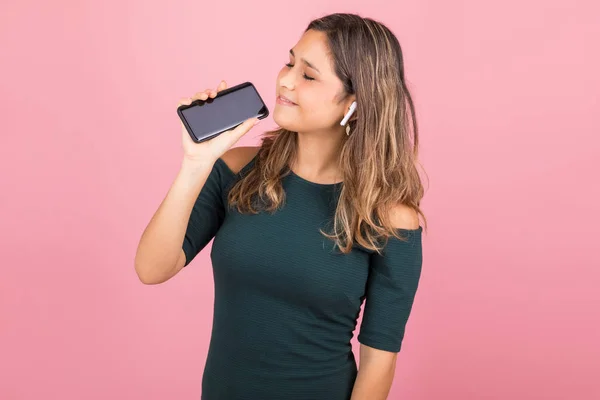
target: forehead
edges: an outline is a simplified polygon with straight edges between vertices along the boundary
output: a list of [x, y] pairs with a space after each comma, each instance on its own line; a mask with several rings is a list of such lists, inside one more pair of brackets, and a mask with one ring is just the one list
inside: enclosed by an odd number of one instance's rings
[[329, 47], [328, 46], [326, 34], [322, 32], [311, 30], [305, 32], [293, 48], [294, 54], [297, 59], [303, 58], [318, 68], [322, 73], [332, 70]]

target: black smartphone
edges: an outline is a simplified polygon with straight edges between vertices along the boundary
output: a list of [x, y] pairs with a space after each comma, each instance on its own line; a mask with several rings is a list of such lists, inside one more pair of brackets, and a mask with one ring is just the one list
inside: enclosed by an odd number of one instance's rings
[[216, 97], [205, 100], [195, 100], [189, 105], [179, 106], [177, 110], [179, 116], [194, 142], [199, 143], [210, 139], [226, 131], [236, 127], [248, 119], [256, 117], [263, 119], [270, 115], [267, 107], [253, 84], [248, 81], [219, 92]]

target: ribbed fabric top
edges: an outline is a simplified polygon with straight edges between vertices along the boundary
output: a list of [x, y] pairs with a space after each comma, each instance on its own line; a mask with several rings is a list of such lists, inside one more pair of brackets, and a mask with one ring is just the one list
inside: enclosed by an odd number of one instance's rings
[[359, 342], [375, 348], [395, 352], [399, 352], [421, 272], [422, 258], [421, 237], [422, 229], [398, 230], [410, 239], [406, 242], [390, 237], [382, 255], [355, 246], [350, 254], [342, 254], [319, 230], [330, 231], [339, 190], [343, 184], [322, 185], [307, 181], [292, 172], [281, 179], [287, 197], [284, 206], [274, 213], [242, 214], [226, 206], [230, 186], [254, 165], [254, 159], [236, 175], [220, 158], [215, 164], [193, 208], [183, 244], [187, 266], [214, 236], [211, 254], [215, 289], [213, 328], [202, 383], [202, 400], [349, 400], [358, 369], [350, 343], [362, 303], [366, 299], [363, 317], [358, 336]]

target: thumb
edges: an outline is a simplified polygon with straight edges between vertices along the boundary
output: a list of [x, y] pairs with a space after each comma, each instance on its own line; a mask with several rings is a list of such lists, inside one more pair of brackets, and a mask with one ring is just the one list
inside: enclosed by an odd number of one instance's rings
[[249, 130], [260, 122], [261, 121], [257, 118], [250, 118], [232, 130], [232, 136], [239, 138], [249, 131]]

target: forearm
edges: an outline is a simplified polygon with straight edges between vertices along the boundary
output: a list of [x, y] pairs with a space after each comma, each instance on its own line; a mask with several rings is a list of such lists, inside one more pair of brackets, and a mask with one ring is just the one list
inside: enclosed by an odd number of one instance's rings
[[371, 373], [367, 372], [363, 369], [363, 372], [359, 371], [352, 393], [351, 400], [386, 400], [392, 384], [394, 375], [393, 372], [385, 372], [387, 373], [375, 372]]
[[352, 393], [351, 400], [386, 400], [388, 395], [394, 378], [397, 353], [386, 352], [374, 349], [361, 344], [361, 353], [358, 373]]
[[201, 164], [184, 162], [166, 196], [146, 227], [140, 239], [135, 258], [135, 269], [141, 280], [148, 283], [155, 283], [166, 280], [175, 273], [176, 263], [180, 254], [188, 222], [195, 202], [210, 173], [212, 167], [211, 163]]

